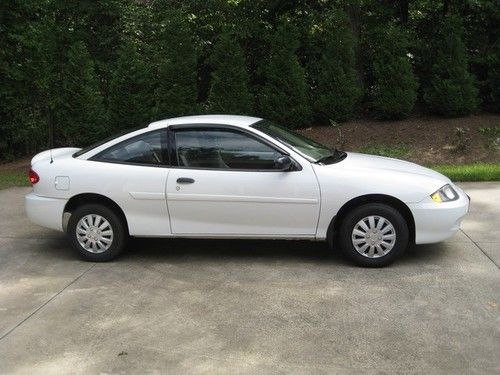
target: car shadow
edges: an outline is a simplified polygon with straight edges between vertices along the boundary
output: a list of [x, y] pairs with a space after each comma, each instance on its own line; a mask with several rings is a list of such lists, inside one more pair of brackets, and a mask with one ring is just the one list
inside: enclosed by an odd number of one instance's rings
[[[336, 264], [356, 267], [343, 256], [339, 250], [335, 248], [331, 250], [326, 242], [292, 240], [212, 239], [166, 239], [132, 238], [124, 253], [120, 256], [118, 260], [128, 261], [133, 260], [142, 260], [158, 262], [180, 260], [188, 258], [195, 258], [199, 260], [211, 261], [218, 259], [241, 261], [250, 259], [261, 260], [284, 260], [300, 262], [311, 262]], [[434, 244], [430, 245], [411, 245], [403, 256], [397, 260], [395, 264], [416, 264], [428, 262], [432, 263], [437, 262], [444, 256], [445, 248], [442, 244]]]
[[204, 259], [230, 258], [234, 259], [253, 258], [291, 258], [324, 261], [341, 257], [330, 250], [325, 242], [285, 240], [258, 240], [248, 239], [244, 240], [222, 239], [165, 239], [133, 238], [122, 255], [121, 259], [130, 259], [135, 258], [165, 260], [176, 258], [193, 257]]

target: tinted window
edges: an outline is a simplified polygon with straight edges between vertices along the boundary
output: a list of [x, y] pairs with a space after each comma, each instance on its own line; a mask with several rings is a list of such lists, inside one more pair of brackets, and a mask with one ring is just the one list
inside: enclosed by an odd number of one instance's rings
[[316, 161], [328, 156], [334, 155], [334, 150], [299, 134], [291, 130], [267, 120], [263, 120], [251, 126], [261, 131], [274, 138], [280, 142], [291, 147], [296, 151], [309, 159]]
[[143, 164], [159, 165], [160, 164], [167, 164], [168, 160], [166, 156], [167, 154], [166, 133], [164, 130], [160, 130], [140, 135], [131, 139], [113, 146], [99, 154], [95, 159], [103, 161], [121, 162]]
[[77, 157], [82, 155], [114, 139], [122, 136], [128, 133], [129, 133], [133, 132], [141, 128], [137, 128], [133, 129], [128, 129], [119, 133], [106, 138], [87, 147], [80, 150], [73, 154], [73, 157]]
[[178, 162], [179, 166], [203, 168], [232, 169], [253, 169], [258, 170], [275, 169], [274, 161], [280, 154], [278, 151], [248, 135], [235, 131], [216, 129], [212, 130], [208, 129], [201, 129], [199, 130], [180, 130], [176, 131], [175, 136]]

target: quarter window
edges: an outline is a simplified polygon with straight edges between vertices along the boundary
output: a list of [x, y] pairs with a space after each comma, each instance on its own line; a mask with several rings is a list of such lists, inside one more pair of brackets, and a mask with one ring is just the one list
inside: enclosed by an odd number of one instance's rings
[[94, 160], [113, 162], [120, 162], [138, 164], [160, 165], [168, 163], [167, 151], [166, 132], [163, 130], [159, 130], [140, 135], [111, 147], [98, 155]]
[[259, 141], [252, 137], [240, 132], [222, 129], [205, 129], [191, 130], [177, 130], [175, 133], [176, 151], [179, 166], [197, 168], [224, 169], [265, 170], [269, 170], [276, 169], [275, 164], [275, 159], [282, 154], [270, 146]]

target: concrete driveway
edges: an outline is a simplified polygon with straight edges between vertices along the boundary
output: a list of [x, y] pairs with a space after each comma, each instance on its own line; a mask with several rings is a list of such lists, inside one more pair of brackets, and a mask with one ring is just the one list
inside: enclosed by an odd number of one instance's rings
[[324, 243], [266, 241], [135, 240], [128, 251], [117, 261], [104, 264], [85, 263], [75, 258], [63, 234], [31, 225], [23, 212], [23, 196], [30, 189], [14, 187], [0, 192], [0, 373], [194, 373], [393, 373], [500, 373], [500, 183], [461, 184], [472, 198], [471, 212], [463, 224], [463, 231], [443, 244], [413, 247], [399, 262], [386, 269], [364, 269], [351, 266], [335, 253], [331, 255]]

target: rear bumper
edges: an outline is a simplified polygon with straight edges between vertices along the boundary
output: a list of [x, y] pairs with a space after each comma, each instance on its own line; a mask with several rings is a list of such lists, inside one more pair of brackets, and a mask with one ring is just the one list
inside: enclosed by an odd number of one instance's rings
[[28, 217], [32, 222], [41, 226], [61, 231], [63, 231], [63, 213], [67, 200], [63, 199], [49, 198], [39, 196], [32, 192], [25, 196], [25, 209]]
[[433, 243], [443, 241], [453, 236], [460, 228], [462, 220], [469, 210], [470, 198], [459, 188], [454, 186], [459, 195], [459, 199], [453, 202], [439, 203], [435, 203], [430, 197], [421, 202], [408, 205], [413, 215], [415, 223], [415, 244], [422, 244]]

